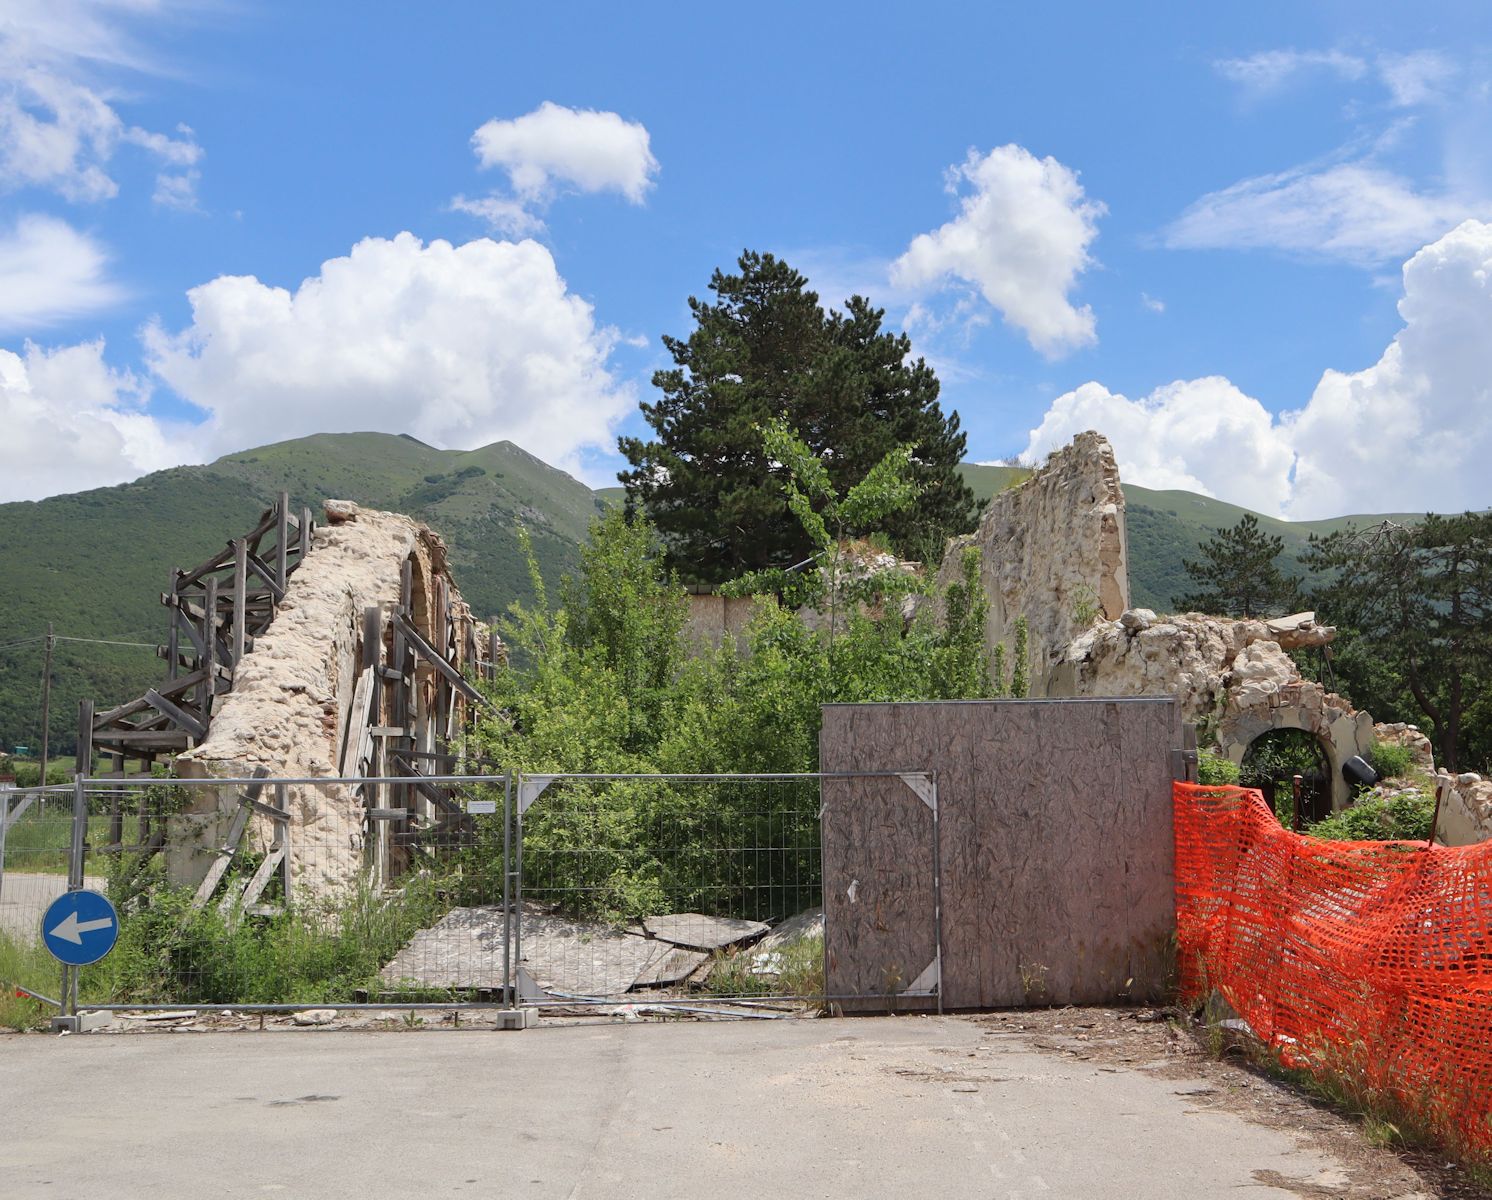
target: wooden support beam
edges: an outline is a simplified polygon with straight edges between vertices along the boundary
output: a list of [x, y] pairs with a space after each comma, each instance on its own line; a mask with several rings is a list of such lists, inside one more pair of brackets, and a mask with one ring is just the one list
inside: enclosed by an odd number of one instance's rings
[[254, 553], [248, 551], [245, 565], [265, 582], [267, 588], [250, 590], [247, 595], [254, 598], [266, 598], [271, 602], [269, 606], [272, 610], [273, 606], [283, 599], [285, 592], [284, 586], [276, 580], [276, 568], [272, 568]]
[[152, 688], [146, 692], [144, 700], [153, 708], [190, 733], [196, 740], [201, 741], [206, 737], [208, 730], [208, 723], [185, 708], [166, 698]]
[[149, 749], [183, 751], [190, 748], [190, 737], [184, 730], [109, 729], [96, 731], [93, 745], [107, 747], [112, 751], [118, 746], [127, 752]]
[[217, 663], [216, 609], [218, 580], [214, 577], [207, 580], [206, 591], [207, 600], [204, 610], [205, 617], [202, 632], [202, 655], [206, 678], [201, 709], [207, 720], [211, 721], [216, 685], [215, 670]]
[[285, 847], [281, 845], [271, 849], [247, 885], [239, 901], [242, 907], [246, 910], [257, 903], [276, 870], [285, 857]]
[[277, 537], [275, 556], [275, 580], [281, 590], [282, 596], [287, 584], [289, 547], [288, 543], [289, 491], [279, 491], [275, 510]]
[[[94, 742], [94, 724], [93, 701], [84, 698], [79, 705], [79, 719], [77, 743], [75, 751], [75, 763], [86, 773], [91, 767]], [[45, 786], [45, 779], [40, 781]]]
[[235, 562], [232, 583], [232, 620], [230, 640], [230, 651], [234, 668], [245, 657], [247, 633], [246, 593], [248, 568], [247, 542], [241, 539], [234, 543]]
[[201, 908], [206, 904], [227, 870], [242, 838], [252, 808], [264, 786], [259, 780], [268, 775], [267, 768], [259, 767], [254, 772], [256, 781], [238, 796], [239, 805], [234, 814], [227, 836], [197, 890], [192, 903], [192, 908]]
[[433, 667], [458, 691], [472, 702], [490, 708], [495, 707], [483, 694], [465, 680], [458, 670], [425, 641], [409, 620], [401, 614], [394, 619], [413, 649]]
[[309, 554], [312, 548], [312, 539], [314, 527], [310, 509], [303, 506], [301, 513], [299, 531], [299, 550], [301, 562]]

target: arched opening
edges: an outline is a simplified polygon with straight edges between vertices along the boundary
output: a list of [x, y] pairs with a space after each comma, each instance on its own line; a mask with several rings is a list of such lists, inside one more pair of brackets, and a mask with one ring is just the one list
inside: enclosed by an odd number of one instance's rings
[[1304, 827], [1332, 813], [1332, 774], [1327, 749], [1315, 735], [1303, 729], [1285, 728], [1267, 731], [1253, 740], [1245, 751], [1240, 768], [1240, 781], [1244, 786], [1258, 788], [1286, 826], [1290, 825], [1294, 809], [1293, 781], [1296, 774], [1302, 777], [1300, 807], [1300, 821]]

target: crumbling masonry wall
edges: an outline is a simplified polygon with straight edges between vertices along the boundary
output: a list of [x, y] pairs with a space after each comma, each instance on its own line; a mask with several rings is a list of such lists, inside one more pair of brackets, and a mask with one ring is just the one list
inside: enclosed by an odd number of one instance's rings
[[[462, 635], [454, 638], [455, 665], [460, 669], [481, 651], [472, 616], [450, 579], [445, 546], [436, 534], [405, 516], [328, 502], [332, 524], [316, 528], [314, 549], [291, 579], [275, 620], [237, 667], [231, 691], [219, 699], [206, 740], [177, 759], [177, 773], [184, 778], [247, 778], [259, 767], [278, 777], [328, 779], [357, 773], [353, 702], [361, 670], [364, 610], [377, 606], [383, 611], [382, 631], [400, 597], [404, 571], [410, 572], [412, 623], [431, 645], [445, 649], [448, 633], [435, 625], [445, 611]], [[291, 883], [298, 896], [326, 897], [338, 894], [354, 884], [368, 862], [364, 800], [345, 784], [330, 782], [287, 788]], [[237, 789], [194, 789], [195, 803], [176, 820], [167, 847], [168, 872], [173, 881], [194, 886], [206, 873], [237, 805]], [[422, 749], [433, 749], [438, 730], [430, 712], [436, 681], [423, 663], [416, 673], [414, 722]], [[272, 837], [272, 822], [257, 815], [250, 826], [250, 848], [262, 850]]]
[[1091, 431], [1079, 434], [1070, 445], [1054, 453], [1040, 470], [1020, 485], [995, 495], [989, 502], [974, 533], [950, 542], [937, 583], [945, 587], [957, 578], [961, 548], [972, 544], [980, 549], [982, 581], [990, 601], [986, 646], [1012, 643], [1014, 622], [1024, 616], [1028, 626], [1031, 654], [1031, 697], [1046, 696], [1050, 666], [1094, 617], [1116, 619], [1129, 605], [1124, 500], [1113, 450], [1103, 436]]

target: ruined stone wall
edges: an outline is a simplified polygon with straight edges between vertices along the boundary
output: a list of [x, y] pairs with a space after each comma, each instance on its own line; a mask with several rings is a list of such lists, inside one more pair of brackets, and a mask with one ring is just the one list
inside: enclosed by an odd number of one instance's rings
[[[438, 536], [406, 516], [328, 503], [328, 513], [337, 523], [316, 528], [312, 551], [291, 578], [275, 620], [238, 666], [231, 691], [219, 697], [207, 739], [177, 759], [177, 774], [187, 778], [249, 777], [259, 767], [278, 777], [336, 778], [347, 764], [343, 752], [362, 653], [362, 619], [365, 608], [381, 606], [387, 614], [398, 603], [405, 564], [411, 565], [412, 621], [429, 643], [444, 648], [446, 631], [434, 628], [442, 592], [455, 622], [469, 634], [457, 638], [457, 661], [480, 646], [468, 609], [450, 581], [445, 548]], [[298, 895], [331, 896], [352, 885], [365, 861], [363, 801], [343, 784], [288, 787], [291, 878]], [[202, 790], [171, 831], [167, 870], [175, 882], [193, 884], [205, 874], [236, 806], [236, 789]], [[426, 749], [434, 734], [426, 720], [435, 686], [434, 671], [422, 664], [416, 674], [417, 716]], [[251, 827], [250, 848], [264, 849], [272, 833], [271, 821], [257, 816]]]
[[1372, 718], [1320, 684], [1302, 678], [1287, 649], [1328, 644], [1336, 630], [1316, 624], [1311, 613], [1271, 621], [1247, 620], [1192, 614], [1161, 617], [1147, 609], [1131, 609], [1114, 621], [1100, 622], [1070, 643], [1052, 673], [1049, 694], [1065, 696], [1121, 696], [1176, 695], [1184, 720], [1198, 725], [1202, 742], [1239, 764], [1252, 741], [1271, 730], [1298, 729], [1314, 735], [1325, 748], [1332, 780], [1334, 809], [1344, 807], [1351, 795], [1340, 768], [1348, 758], [1369, 753], [1375, 739]]
[[1031, 645], [1031, 696], [1046, 696], [1050, 669], [1093, 614], [1113, 620], [1129, 606], [1123, 495], [1113, 451], [1105, 438], [1091, 431], [1079, 434], [1070, 445], [1053, 454], [1044, 466], [1023, 483], [992, 497], [974, 534], [950, 542], [937, 582], [943, 588], [957, 578], [960, 551], [969, 543], [981, 549], [982, 579], [991, 603], [985, 640], [993, 656], [994, 645], [1012, 642], [1015, 620], [1026, 617]]

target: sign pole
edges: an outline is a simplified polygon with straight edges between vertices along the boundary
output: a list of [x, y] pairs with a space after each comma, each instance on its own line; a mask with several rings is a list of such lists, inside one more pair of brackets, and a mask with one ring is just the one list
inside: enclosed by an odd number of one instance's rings
[[[87, 821], [87, 800], [83, 773], [79, 772], [74, 776], [73, 817], [69, 861], [68, 892], [82, 890], [84, 877], [84, 852]], [[75, 1019], [77, 1010], [77, 967], [63, 963], [60, 999], [62, 1006], [61, 1016]]]

